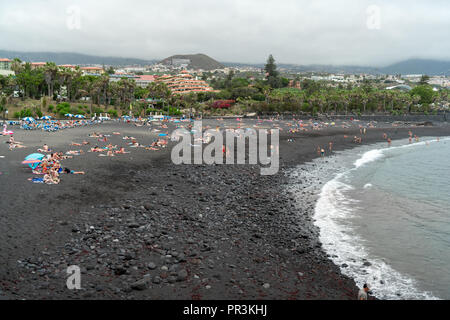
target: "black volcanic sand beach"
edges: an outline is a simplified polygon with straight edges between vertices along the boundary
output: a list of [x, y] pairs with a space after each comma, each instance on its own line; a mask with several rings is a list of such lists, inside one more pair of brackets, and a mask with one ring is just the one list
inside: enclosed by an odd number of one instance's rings
[[[157, 136], [147, 128], [121, 123], [107, 123], [49, 133], [8, 128], [15, 131], [15, 139], [24, 143], [28, 148], [9, 151], [5, 136], [0, 139], [0, 203], [0, 299], [355, 299], [358, 290], [353, 280], [343, 276], [323, 251], [312, 218], [314, 200], [305, 195], [305, 209], [296, 209], [293, 196], [285, 191], [288, 183], [287, 170], [317, 157], [316, 146], [327, 147], [332, 140], [335, 151], [354, 147], [353, 136], [359, 134], [359, 128], [334, 128], [298, 133], [280, 132], [280, 172], [273, 176], [261, 176], [258, 165], [174, 165], [170, 158], [171, 141], [168, 148], [156, 151], [128, 147], [121, 136], [132, 135], [142, 144], [149, 144]], [[111, 135], [109, 142], [123, 146], [132, 153], [108, 158], [89, 153], [62, 161], [62, 165], [76, 171], [86, 171], [86, 175], [62, 175], [60, 185], [34, 184], [28, 180], [32, 175], [29, 168], [20, 163], [25, 157], [46, 143], [54, 150], [63, 151], [89, 148], [68, 146], [72, 142], [90, 141], [91, 145], [106, 145], [87, 136], [94, 131], [106, 134], [118, 131], [120, 136]], [[393, 139], [405, 139], [410, 129], [384, 124], [385, 128], [368, 129], [362, 143], [382, 142], [384, 131]], [[450, 128], [446, 123], [430, 127], [414, 127], [411, 131], [420, 136], [449, 136]], [[81, 267], [81, 290], [70, 290], [66, 288], [67, 268], [70, 264]], [[244, 120], [251, 125], [257, 121]]]

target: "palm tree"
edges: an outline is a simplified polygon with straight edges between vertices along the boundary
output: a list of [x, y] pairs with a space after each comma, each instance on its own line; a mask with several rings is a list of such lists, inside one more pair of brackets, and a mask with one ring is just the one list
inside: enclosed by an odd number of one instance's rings
[[106, 104], [107, 104], [107, 99], [109, 83], [110, 80], [108, 75], [102, 75], [98, 80], [98, 82], [99, 88], [103, 96], [103, 103]]
[[340, 97], [340, 101], [344, 106], [345, 111], [345, 115], [349, 114], [348, 113], [348, 107], [350, 103], [350, 96], [347, 92], [343, 91], [341, 91]]
[[330, 104], [332, 106], [334, 106], [334, 114], [336, 115], [338, 111], [338, 105], [340, 101], [339, 91], [333, 89], [332, 91], [328, 93], [327, 98], [328, 105], [327, 110], [327, 114], [329, 111]]
[[16, 75], [20, 73], [24, 70], [24, 66], [21, 60], [17, 58], [15, 58], [12, 62], [11, 66], [11, 70], [15, 72]]
[[44, 68], [45, 81], [46, 81], [48, 87], [48, 91], [50, 99], [54, 98], [53, 97], [54, 87], [54, 83], [57, 78], [58, 74], [58, 68], [55, 63], [51, 62], [47, 62]]
[[118, 97], [119, 87], [118, 82], [113, 82], [109, 84], [108, 89], [107, 98], [108, 96], [108, 105], [111, 104], [111, 99], [114, 99], [114, 104], [115, 108], [117, 107]]

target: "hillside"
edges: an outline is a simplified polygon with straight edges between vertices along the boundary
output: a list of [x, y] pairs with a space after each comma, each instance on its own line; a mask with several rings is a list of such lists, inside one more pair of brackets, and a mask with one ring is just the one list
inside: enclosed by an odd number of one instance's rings
[[0, 50], [0, 58], [7, 58], [12, 59], [17, 58], [27, 62], [54, 62], [57, 64], [65, 64], [88, 65], [92, 64], [121, 66], [128, 65], [146, 65], [154, 63], [154, 60], [145, 60], [132, 58], [110, 57], [95, 56], [76, 53], [64, 52], [57, 53], [53, 52], [26, 52], [14, 51]]
[[[290, 70], [296, 72], [319, 72], [336, 73], [357, 74], [361, 73], [374, 74], [403, 74], [401, 75], [414, 74], [443, 75], [450, 76], [450, 61], [444, 61], [421, 59], [410, 59], [383, 67], [357, 66], [320, 65], [301, 65], [277, 63], [278, 67]], [[223, 63], [229, 67], [237, 67], [250, 66], [260, 68], [264, 68], [264, 64]]]
[[417, 74], [440, 75], [450, 75], [450, 61], [444, 61], [421, 59], [411, 59], [397, 63], [396, 63], [381, 69], [380, 72], [388, 74]]
[[189, 69], [198, 69], [209, 70], [220, 69], [224, 68], [224, 65], [204, 54], [195, 54], [191, 55], [176, 55], [169, 57], [165, 59], [160, 62], [161, 64], [170, 65], [178, 65], [187, 64]]

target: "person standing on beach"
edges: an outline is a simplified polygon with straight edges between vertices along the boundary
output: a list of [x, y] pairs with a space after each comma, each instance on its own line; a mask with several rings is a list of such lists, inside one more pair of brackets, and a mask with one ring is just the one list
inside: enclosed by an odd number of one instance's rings
[[359, 290], [358, 295], [358, 300], [368, 300], [368, 293], [370, 290], [367, 284], [364, 284], [363, 288]]
[[329, 142], [329, 148], [330, 154], [332, 152], [333, 144], [332, 142]]

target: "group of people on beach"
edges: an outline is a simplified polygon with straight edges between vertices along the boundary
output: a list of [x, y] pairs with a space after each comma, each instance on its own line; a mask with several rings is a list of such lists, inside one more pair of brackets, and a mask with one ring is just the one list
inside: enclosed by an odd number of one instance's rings
[[[33, 169], [32, 173], [36, 175], [41, 175], [44, 177], [29, 178], [28, 180], [35, 183], [56, 184], [60, 184], [60, 174], [85, 174], [85, 171], [75, 171], [70, 169], [66, 167], [62, 168], [60, 161], [65, 159], [72, 158], [72, 156], [66, 156], [61, 152], [54, 152], [46, 155], [41, 161], [40, 165]], [[49, 150], [48, 146], [44, 144], [44, 146], [41, 150]], [[49, 151], [42, 151], [45, 152], [51, 152]]]

